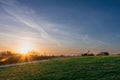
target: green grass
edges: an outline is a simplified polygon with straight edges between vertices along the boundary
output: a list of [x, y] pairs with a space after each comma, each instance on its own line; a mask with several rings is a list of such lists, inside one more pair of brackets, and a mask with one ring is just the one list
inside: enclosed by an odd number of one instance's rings
[[120, 80], [120, 57], [118, 56], [111, 56], [101, 57], [103, 56], [98, 57], [94, 56], [95, 57], [81, 57], [67, 58], [58, 60], [54, 60], [46, 62], [38, 63], [34, 63], [25, 65], [10, 67], [0, 68], [0, 80]]

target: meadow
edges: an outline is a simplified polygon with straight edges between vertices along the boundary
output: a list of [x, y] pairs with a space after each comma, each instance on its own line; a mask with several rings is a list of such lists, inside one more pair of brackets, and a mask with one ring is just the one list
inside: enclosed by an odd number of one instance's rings
[[45, 62], [35, 63], [23, 65], [8, 67], [0, 68], [0, 80], [120, 80], [120, 56], [83, 56], [81, 57], [77, 57], [65, 58], [56, 60], [52, 60]]

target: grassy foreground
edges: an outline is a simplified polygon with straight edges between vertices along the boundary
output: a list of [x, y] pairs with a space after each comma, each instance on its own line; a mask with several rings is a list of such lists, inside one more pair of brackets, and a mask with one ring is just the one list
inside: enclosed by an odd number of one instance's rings
[[119, 56], [115, 56], [99, 57], [93, 56], [95, 57], [80, 57], [68, 58], [57, 60], [47, 61], [49, 62], [36, 63], [24, 65], [11, 67], [0, 68], [0, 80], [120, 80], [120, 58]]

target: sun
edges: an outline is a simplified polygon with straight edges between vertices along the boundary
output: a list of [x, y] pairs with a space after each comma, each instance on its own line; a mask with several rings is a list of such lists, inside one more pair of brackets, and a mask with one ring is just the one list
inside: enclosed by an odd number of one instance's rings
[[32, 48], [30, 46], [26, 45], [22, 46], [19, 50], [19, 52], [22, 54], [26, 54], [30, 51], [32, 51]]

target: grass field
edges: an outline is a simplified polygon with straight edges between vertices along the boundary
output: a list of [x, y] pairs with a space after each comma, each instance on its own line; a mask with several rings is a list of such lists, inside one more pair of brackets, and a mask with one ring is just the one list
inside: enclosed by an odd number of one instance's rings
[[67, 58], [58, 60], [54, 60], [46, 62], [38, 63], [29, 64], [25, 65], [17, 66], [10, 67], [0, 68], [0, 80], [120, 80], [120, 57], [118, 56], [108, 56], [104, 57], [100, 56], [94, 56], [92, 57], [79, 57]]

